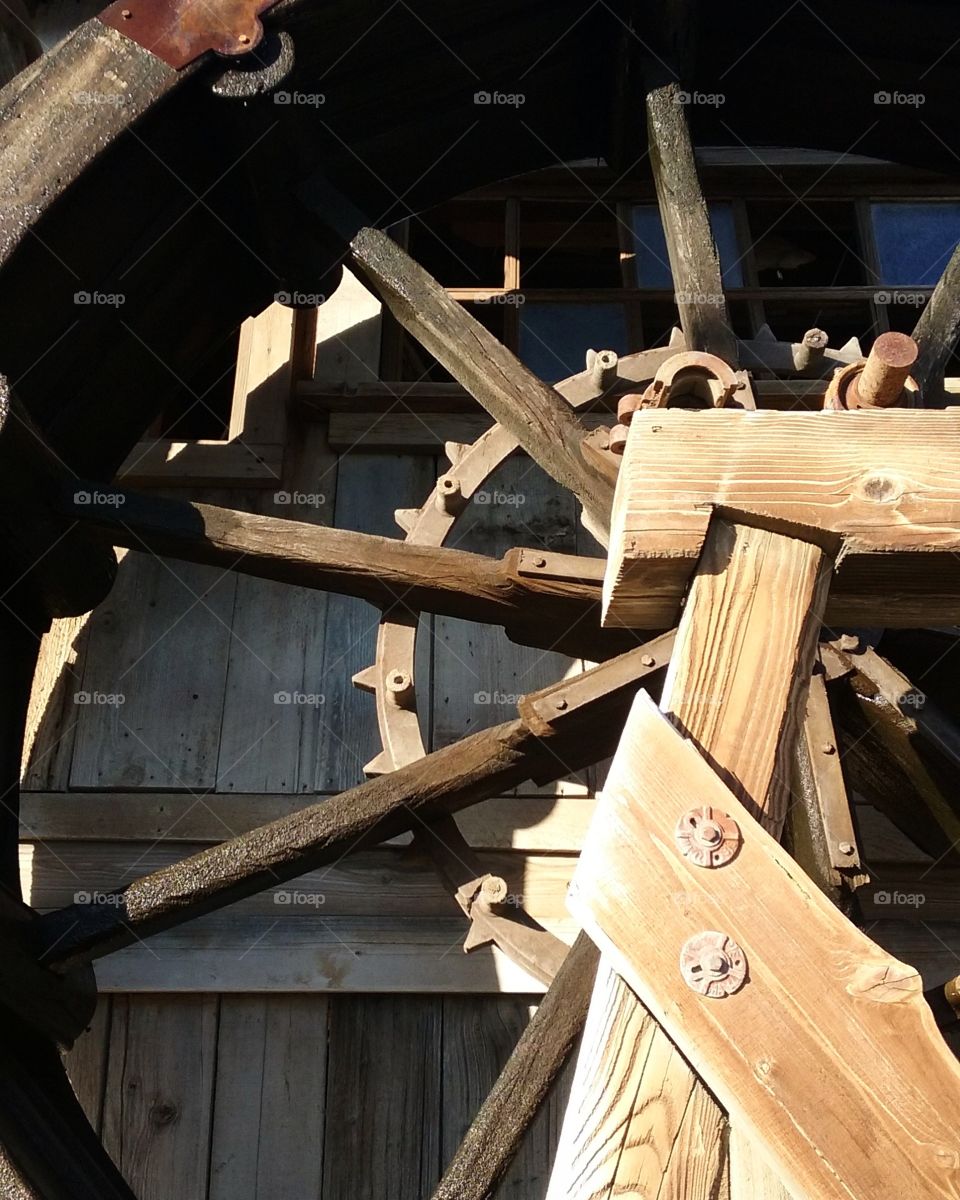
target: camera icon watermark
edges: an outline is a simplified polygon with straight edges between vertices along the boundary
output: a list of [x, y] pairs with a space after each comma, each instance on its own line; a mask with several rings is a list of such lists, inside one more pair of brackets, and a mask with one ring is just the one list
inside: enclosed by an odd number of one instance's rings
[[74, 893], [73, 900], [74, 904], [87, 906], [92, 905], [106, 907], [122, 907], [124, 903], [123, 893], [113, 893], [94, 891], [79, 891]]
[[689, 106], [699, 106], [719, 108], [726, 103], [726, 96], [722, 93], [713, 93], [677, 91], [674, 102], [678, 105]]
[[515, 707], [524, 699], [525, 693], [506, 693], [498, 690], [492, 691], [483, 690], [474, 693], [473, 700], [474, 704], [484, 706], [490, 705]]
[[74, 705], [89, 706], [121, 707], [126, 703], [125, 693], [106, 693], [98, 691], [91, 691], [81, 690], [74, 693], [73, 698]]
[[926, 903], [926, 896], [922, 893], [910, 893], [898, 891], [884, 891], [875, 892], [873, 897], [874, 904], [878, 906], [903, 907], [910, 907], [918, 909]]
[[499, 491], [491, 491], [479, 490], [473, 494], [473, 503], [479, 505], [519, 507], [526, 503], [526, 495], [521, 493], [510, 493]]
[[920, 308], [926, 304], [928, 297], [924, 292], [898, 290], [874, 292], [873, 299], [874, 303], [884, 306], [898, 306]]
[[293, 907], [310, 907], [319, 908], [326, 904], [326, 894], [293, 890], [279, 890], [273, 893], [273, 900], [275, 905]]
[[274, 503], [278, 505], [297, 507], [319, 508], [326, 504], [327, 500], [325, 493], [314, 493], [279, 491], [273, 494]]
[[122, 493], [105, 492], [98, 490], [91, 491], [79, 490], [73, 493], [73, 504], [78, 505], [96, 507], [122, 507], [126, 502], [126, 496]]
[[313, 293], [280, 291], [274, 294], [274, 301], [285, 306], [299, 308], [318, 307], [326, 302], [325, 294]]

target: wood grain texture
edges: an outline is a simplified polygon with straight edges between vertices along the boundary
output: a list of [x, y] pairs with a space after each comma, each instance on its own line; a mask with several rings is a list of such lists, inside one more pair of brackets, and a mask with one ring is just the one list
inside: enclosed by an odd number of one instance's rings
[[[634, 704], [604, 797], [604, 817], [591, 828], [571, 894], [571, 906], [607, 955], [664, 1024], [723, 1103], [765, 1147], [796, 1194], [824, 1197], [956, 1197], [960, 1191], [960, 1143], [950, 1115], [960, 1096], [960, 1068], [937, 1031], [916, 971], [884, 953], [806, 882], [794, 863], [728, 790], [693, 745], [677, 733], [644, 693]], [[688, 989], [676, 967], [681, 945], [702, 929], [719, 929], [743, 946], [748, 962], [747, 984], [719, 1002]], [[740, 826], [744, 840], [734, 861], [720, 871], [703, 872], [677, 854], [672, 831], [680, 814], [696, 802], [730, 813]], [[685, 890], [683, 906], [670, 900], [678, 887]]]
[[187, 1200], [207, 1200], [210, 1127], [216, 1056], [217, 999], [214, 995], [156, 999], [156, 997], [116, 997], [113, 1007], [103, 1126], [103, 1143], [140, 1200], [167, 1200], [172, 1194]]
[[604, 588], [604, 622], [643, 626], [651, 622], [671, 623], [680, 596], [702, 550], [712, 509], [717, 508], [755, 523], [820, 540], [840, 553], [826, 619], [834, 623], [908, 625], [960, 621], [960, 489], [960, 414], [906, 410], [800, 413], [666, 410], [639, 412], [631, 425], [615, 499], [610, 554]]
[[328, 1001], [323, 996], [275, 996], [270, 997], [238, 996], [221, 999], [217, 1043], [217, 1064], [212, 1123], [209, 1200], [288, 1200], [293, 1197], [319, 1197], [323, 1171], [324, 1144], [322, 1134], [326, 1107], [326, 1088]]
[[[797, 733], [796, 723], [816, 649], [816, 640], [829, 578], [825, 553], [810, 543], [714, 518], [676, 638], [660, 706], [703, 753], [756, 815], [779, 835], [789, 794], [787, 765]], [[653, 1061], [671, 1061], [672, 1107], [661, 1103], [662, 1082], [654, 1072], [631, 1080], [636, 1069], [636, 1050], [611, 1036], [580, 1058], [551, 1187], [550, 1200], [610, 1196], [635, 1186], [651, 1170], [650, 1161], [626, 1154], [627, 1145], [656, 1145], [665, 1197], [712, 1197], [723, 1171], [723, 1116], [681, 1059], [667, 1059], [670, 1043], [665, 1033], [654, 1024], [650, 1043], [658, 1048]], [[601, 974], [590, 1009], [606, 1014], [609, 1024], [639, 1020], [642, 1005], [614, 971]], [[672, 1174], [673, 1144], [699, 1145], [699, 1156], [688, 1163], [689, 1177]], [[631, 1098], [632, 1118], [604, 1113], [605, 1096], [622, 1088]], [[670, 893], [681, 904], [682, 891]], [[605, 1157], [604, 1170], [595, 1167]]]
[[384, 233], [368, 228], [361, 231], [352, 243], [354, 259], [379, 292], [397, 320], [509, 431], [550, 476], [574, 493], [583, 506], [588, 523], [605, 539], [613, 496], [612, 484], [585, 458], [581, 445], [585, 430], [568, 403], [555, 390], [540, 380], [458, 303], [450, 298], [439, 284]]
[[412, 998], [344, 997], [331, 1006], [328, 1094], [339, 1102], [327, 1106], [324, 1139], [333, 1152], [326, 1156], [322, 1195], [327, 1200], [421, 1200], [435, 1181], [440, 1157], [442, 1001], [438, 998], [425, 1002]]

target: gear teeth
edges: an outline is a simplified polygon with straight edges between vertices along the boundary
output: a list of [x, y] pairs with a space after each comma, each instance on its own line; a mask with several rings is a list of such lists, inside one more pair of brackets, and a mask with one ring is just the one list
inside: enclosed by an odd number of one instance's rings
[[394, 517], [396, 523], [404, 532], [409, 533], [413, 526], [420, 516], [420, 509], [416, 508], [400, 508], [395, 510]]
[[686, 348], [686, 341], [681, 328], [677, 326], [673, 326], [670, 332], [668, 347], [672, 349], [682, 350]]
[[352, 682], [355, 687], [365, 692], [372, 693], [376, 693], [377, 673], [377, 669], [375, 664], [355, 673], [352, 678]]
[[840, 348], [839, 353], [845, 357], [850, 353], [854, 355], [856, 359], [860, 359], [864, 357], [861, 345], [858, 338], [852, 337]]
[[378, 776], [390, 773], [394, 768], [391, 756], [385, 751], [382, 751], [365, 765], [363, 769], [364, 773], [369, 776]]
[[448, 441], [444, 443], [444, 452], [452, 467], [456, 467], [470, 448], [469, 444], [453, 441]]
[[769, 325], [765, 323], [756, 332], [754, 340], [768, 342], [775, 342], [778, 340], [776, 336]]

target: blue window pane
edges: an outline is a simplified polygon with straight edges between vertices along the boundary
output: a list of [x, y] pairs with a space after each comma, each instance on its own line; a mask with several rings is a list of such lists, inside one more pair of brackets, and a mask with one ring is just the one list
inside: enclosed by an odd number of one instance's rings
[[960, 237], [960, 203], [878, 203], [872, 205], [873, 226], [879, 261], [881, 282], [897, 286], [932, 286], [936, 284]]
[[546, 304], [526, 303], [521, 310], [520, 339], [520, 358], [540, 378], [549, 382], [556, 382], [585, 369], [585, 356], [588, 349], [610, 349], [625, 355], [629, 348], [624, 306], [617, 304]]
[[[633, 208], [633, 229], [639, 286], [643, 288], [670, 289], [673, 285], [665, 239], [658, 207], [654, 205], [641, 205]], [[723, 282], [726, 287], [743, 287], [742, 265], [735, 224], [733, 205], [728, 202], [715, 202], [708, 205], [713, 233], [719, 252]]]

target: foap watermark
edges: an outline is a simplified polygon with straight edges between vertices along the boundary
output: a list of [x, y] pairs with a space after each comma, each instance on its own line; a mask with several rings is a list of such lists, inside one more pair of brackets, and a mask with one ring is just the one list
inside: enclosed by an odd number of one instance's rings
[[481, 490], [474, 493], [473, 498], [473, 503], [480, 505], [521, 507], [526, 503], [526, 495], [521, 493], [511, 493], [499, 491], [487, 491]]
[[878, 891], [873, 894], [874, 905], [881, 906], [919, 908], [925, 904], [926, 898], [923, 893], [910, 893], [898, 891]]
[[125, 704], [126, 697], [124, 693], [108, 693], [82, 690], [74, 693], [73, 702], [77, 705], [102, 706], [120, 707]]
[[77, 891], [73, 897], [73, 903], [80, 905], [91, 905], [107, 907], [121, 907], [124, 903], [124, 895], [120, 893]]
[[476, 705], [510, 706], [515, 708], [524, 698], [525, 694], [516, 694], [497, 691], [479, 691], [474, 694], [473, 700]]
[[327, 297], [323, 294], [314, 293], [278, 291], [274, 296], [274, 301], [288, 307], [317, 307], [325, 303]]
[[279, 691], [274, 693], [273, 701], [275, 705], [318, 707], [325, 705], [325, 695], [320, 693], [308, 693], [300, 691]]
[[74, 92], [74, 102], [85, 107], [93, 107], [98, 106], [119, 108], [128, 103], [128, 97], [124, 94], [84, 91]]
[[481, 304], [512, 306], [519, 307], [525, 304], [526, 298], [522, 293], [516, 292], [507, 292], [478, 297], [474, 303]]
[[725, 302], [724, 293], [698, 293], [676, 292], [674, 296], [674, 301], [678, 306], [697, 305], [706, 305], [720, 308]]
[[927, 699], [926, 695], [917, 689], [913, 689], [909, 691], [897, 696], [897, 705], [900, 709], [911, 708], [918, 710], [925, 706]]
[[318, 908], [324, 906], [326, 901], [325, 894], [295, 890], [279, 890], [274, 893], [274, 904], [292, 907], [313, 907]]
[[90, 491], [81, 490], [73, 493], [73, 503], [77, 505], [96, 507], [122, 507], [126, 502], [126, 496], [122, 493], [107, 492], [99, 490]]
[[714, 93], [678, 91], [675, 97], [675, 103], [679, 105], [688, 105], [712, 107], [718, 108], [726, 103], [726, 96], [722, 93]]
[[878, 106], [903, 107], [911, 107], [918, 108], [925, 104], [926, 100], [925, 94], [896, 91], [879, 91], [874, 94], [874, 104]]
[[273, 102], [277, 105], [319, 108], [326, 104], [326, 97], [324, 93], [305, 92], [295, 91], [276, 91], [273, 96]]
[[929, 295], [922, 292], [903, 290], [892, 290], [874, 292], [873, 300], [876, 304], [886, 306], [898, 306], [918, 308], [924, 307]]
[[126, 304], [126, 296], [122, 293], [108, 293], [97, 291], [79, 291], [74, 294], [73, 301], [75, 305], [97, 307], [113, 307], [118, 308]]
[[313, 493], [280, 491], [273, 494], [274, 503], [278, 505], [287, 505], [293, 507], [319, 508], [326, 504], [326, 495], [322, 493]]
[[474, 92], [474, 104], [479, 106], [508, 107], [518, 108], [526, 104], [526, 97], [524, 93], [508, 93], [497, 91], [490, 92], [485, 90]]

